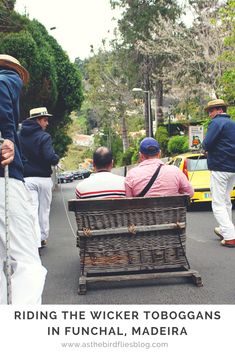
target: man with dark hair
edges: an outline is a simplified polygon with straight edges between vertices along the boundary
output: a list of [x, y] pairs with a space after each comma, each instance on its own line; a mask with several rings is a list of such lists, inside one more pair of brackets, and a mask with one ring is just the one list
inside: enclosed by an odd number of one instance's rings
[[101, 168], [106, 168], [110, 166], [112, 166], [113, 157], [112, 156], [112, 152], [106, 148], [100, 147], [94, 152], [93, 157], [93, 162], [97, 169], [98, 167], [99, 171]]
[[[190, 183], [187, 178], [180, 169], [175, 166], [169, 165], [165, 165], [160, 159], [160, 145], [154, 138], [148, 137], [140, 142], [139, 155], [140, 162], [138, 166], [133, 168], [128, 171], [125, 181], [126, 193], [127, 197], [150, 196], [169, 196], [183, 194], [187, 194], [192, 197], [194, 192]], [[158, 174], [155, 180], [149, 189], [143, 195], [143, 192], [157, 170], [158, 170]]]
[[89, 178], [78, 183], [76, 187], [76, 196], [78, 199], [103, 198], [118, 198], [125, 197], [124, 177], [116, 175], [111, 172], [113, 165], [113, 161], [112, 152], [106, 147], [100, 147], [93, 153], [93, 164], [95, 173], [91, 174]]
[[221, 240], [221, 245], [228, 247], [235, 247], [235, 229], [232, 220], [232, 205], [230, 195], [235, 183], [235, 123], [226, 112], [227, 107], [225, 103], [221, 98], [208, 102], [208, 103], [205, 109], [211, 118], [205, 138], [202, 145], [207, 154], [208, 167], [211, 172], [212, 211], [219, 225], [220, 226], [214, 229], [215, 233]]
[[32, 305], [41, 303], [41, 297], [44, 285], [46, 273], [46, 269], [42, 265], [38, 252], [35, 226], [30, 195], [24, 184], [22, 159], [20, 146], [17, 134], [17, 130], [19, 118], [19, 100], [21, 91], [23, 84], [27, 84], [29, 77], [27, 70], [22, 66], [18, 60], [13, 57], [8, 55], [0, 54], [0, 131], [4, 140], [2, 147], [0, 170], [0, 278], [0, 304], [7, 304], [7, 294], [6, 277], [4, 271], [4, 262], [6, 258], [5, 217], [5, 190], [4, 169], [5, 165], [9, 165], [9, 227], [10, 249], [10, 265], [12, 274], [11, 278], [12, 288], [12, 304], [19, 305], [30, 304]]

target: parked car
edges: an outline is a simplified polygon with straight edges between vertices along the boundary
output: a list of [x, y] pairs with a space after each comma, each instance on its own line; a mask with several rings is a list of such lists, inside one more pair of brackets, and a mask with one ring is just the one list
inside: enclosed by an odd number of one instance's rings
[[83, 175], [82, 171], [78, 170], [71, 171], [72, 175], [73, 173], [74, 179], [75, 180], [84, 179], [84, 175]]
[[[194, 189], [194, 194], [190, 201], [193, 203], [204, 202], [208, 202], [212, 200], [211, 196], [210, 185], [210, 172], [208, 169], [207, 160], [206, 156], [202, 153], [197, 153], [189, 152], [184, 154], [178, 155], [172, 158], [168, 164], [174, 165], [180, 168], [187, 177], [191, 183]], [[235, 187], [231, 193], [231, 199], [235, 201]]]
[[83, 178], [86, 178], [90, 176], [91, 172], [90, 170], [86, 169], [79, 169], [79, 172], [82, 174]]
[[68, 183], [73, 181], [74, 179], [74, 177], [72, 173], [70, 172], [62, 172], [64, 173], [60, 173], [58, 176], [58, 183]]

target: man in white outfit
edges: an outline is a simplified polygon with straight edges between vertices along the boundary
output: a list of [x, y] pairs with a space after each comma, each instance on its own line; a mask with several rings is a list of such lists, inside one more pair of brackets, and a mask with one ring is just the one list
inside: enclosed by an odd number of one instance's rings
[[5, 217], [5, 190], [4, 169], [5, 165], [9, 165], [9, 223], [10, 253], [10, 265], [12, 272], [11, 280], [12, 288], [12, 304], [22, 305], [27, 304], [41, 304], [41, 297], [43, 290], [47, 270], [42, 265], [38, 252], [36, 234], [35, 224], [33, 215], [30, 195], [24, 184], [23, 175], [23, 168], [21, 151], [17, 134], [17, 130], [19, 117], [19, 99], [22, 86], [28, 82], [29, 75], [26, 69], [22, 67], [18, 60], [8, 55], [0, 54], [0, 130], [1, 134], [4, 139], [1, 152], [0, 175], [0, 274], [0, 304], [7, 304], [7, 292], [6, 277], [4, 271], [4, 263], [6, 258]]
[[207, 103], [206, 109], [211, 119], [206, 136], [202, 144], [204, 149], [207, 153], [208, 168], [211, 170], [211, 181], [212, 205], [213, 213], [219, 225], [214, 230], [221, 240], [221, 245], [228, 247], [235, 247], [235, 230], [232, 218], [232, 206], [230, 194], [235, 184], [235, 123], [226, 112], [227, 107], [225, 103], [222, 99], [217, 99]]
[[34, 213], [39, 225], [38, 230], [38, 247], [45, 247], [49, 234], [49, 220], [50, 208], [52, 197], [52, 181], [51, 177], [52, 171], [51, 166], [56, 165], [59, 161], [59, 157], [54, 151], [50, 134], [45, 131], [48, 125], [48, 118], [52, 118], [52, 115], [48, 113], [45, 107], [30, 109], [30, 114], [29, 118], [23, 121], [19, 136], [21, 146], [23, 155], [26, 160], [24, 167], [24, 174], [26, 185], [30, 191], [32, 196]]

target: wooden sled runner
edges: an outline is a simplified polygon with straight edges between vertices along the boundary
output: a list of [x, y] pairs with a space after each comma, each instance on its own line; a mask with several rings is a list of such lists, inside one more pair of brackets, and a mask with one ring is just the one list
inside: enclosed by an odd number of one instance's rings
[[127, 281], [135, 280], [186, 277], [190, 278], [196, 286], [202, 286], [202, 279], [198, 272], [190, 268], [186, 255], [186, 214], [187, 196], [177, 196], [142, 198], [107, 199], [99, 200], [69, 200], [69, 210], [75, 212], [78, 230], [77, 235], [77, 245], [80, 249], [80, 255], [79, 294], [85, 294], [87, 290], [87, 284], [96, 282]]

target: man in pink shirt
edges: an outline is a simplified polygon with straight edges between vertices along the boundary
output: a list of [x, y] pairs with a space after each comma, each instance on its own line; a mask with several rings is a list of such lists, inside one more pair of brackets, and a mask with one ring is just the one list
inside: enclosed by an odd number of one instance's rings
[[140, 162], [138, 166], [131, 169], [127, 174], [125, 179], [126, 197], [137, 197], [146, 186], [159, 166], [161, 165], [158, 176], [157, 177], [153, 184], [144, 196], [146, 197], [157, 196], [172, 196], [182, 194], [187, 194], [191, 197], [195, 193], [188, 179], [178, 167], [164, 164], [160, 159], [160, 144], [153, 138], [148, 137], [143, 139], [140, 145], [139, 154]]

